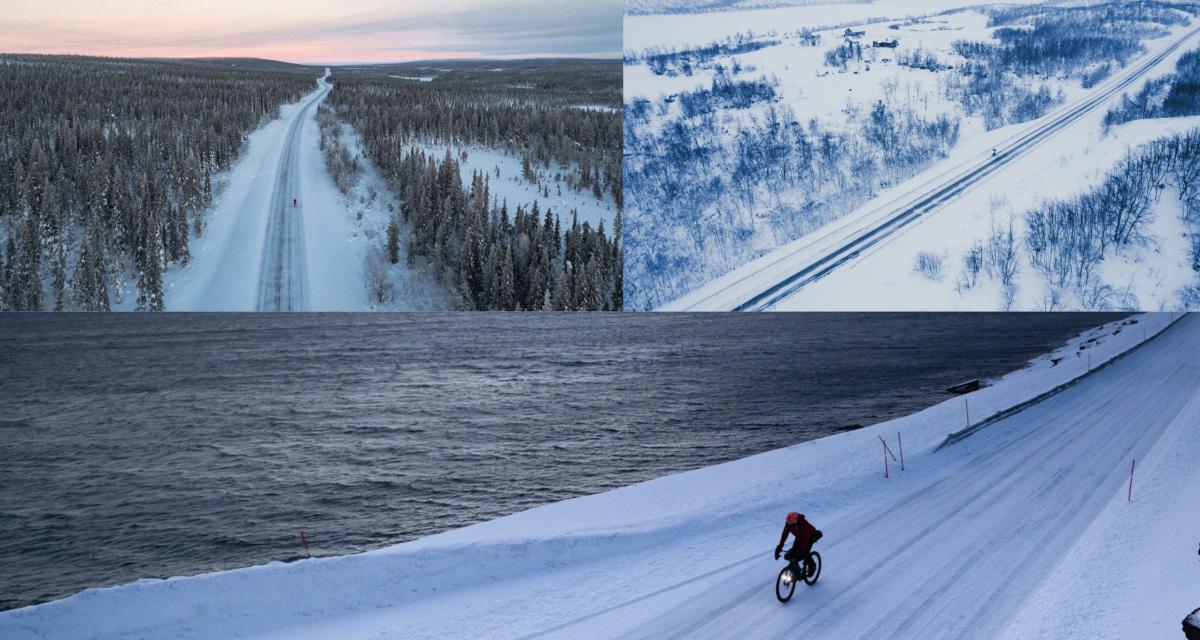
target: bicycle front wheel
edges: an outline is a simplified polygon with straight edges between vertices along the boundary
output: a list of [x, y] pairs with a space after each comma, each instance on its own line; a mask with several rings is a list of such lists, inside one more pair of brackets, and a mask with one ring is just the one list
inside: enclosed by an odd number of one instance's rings
[[796, 584], [799, 580], [799, 576], [793, 575], [791, 563], [781, 571], [778, 576], [776, 584], [776, 594], [779, 601], [785, 604], [791, 598], [794, 592]]

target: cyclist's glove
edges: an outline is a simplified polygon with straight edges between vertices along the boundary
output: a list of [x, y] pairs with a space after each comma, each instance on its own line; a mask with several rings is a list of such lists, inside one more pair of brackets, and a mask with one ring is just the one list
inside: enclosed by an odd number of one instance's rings
[[782, 546], [777, 546], [774, 551], [774, 557], [776, 561], [780, 558], [782, 551]]

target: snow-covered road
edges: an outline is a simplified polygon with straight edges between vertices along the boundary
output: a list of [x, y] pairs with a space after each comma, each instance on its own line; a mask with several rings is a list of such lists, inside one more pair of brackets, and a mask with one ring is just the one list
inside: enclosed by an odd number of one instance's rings
[[953, 446], [962, 450], [942, 452], [951, 462], [905, 480], [905, 487], [885, 499], [866, 502], [819, 523], [828, 536], [818, 547], [826, 561], [822, 582], [782, 607], [770, 597], [774, 564], [764, 555], [731, 573], [710, 578], [699, 593], [669, 606], [631, 636], [653, 638], [784, 637], [800, 627], [807, 638], [962, 638], [996, 636], [1127, 479], [1131, 459], [1142, 458], [1195, 395], [1200, 374], [1200, 318], [1193, 317], [1135, 354], [1074, 387], [992, 426], [990, 437]]
[[[1200, 602], [1200, 581], [1190, 579], [1200, 515], [1183, 507], [1200, 499], [1200, 477], [1193, 462], [1200, 454], [1200, 316], [1149, 314], [1086, 332], [1057, 351], [977, 391], [900, 419], [600, 494], [559, 502], [480, 524], [358, 555], [316, 559], [90, 591], [59, 601], [0, 614], [0, 636], [7, 638], [210, 638], [307, 639], [715, 637], [1082, 638], [1162, 637]], [[820, 582], [781, 606], [774, 598], [773, 581], [781, 565], [771, 559], [784, 512], [799, 508], [827, 535], [818, 545], [826, 563]], [[906, 469], [883, 479], [880, 436], [896, 449], [902, 432]], [[967, 402], [973, 425], [986, 425], [953, 444], [943, 444], [966, 424]], [[1133, 503], [1125, 502], [1130, 463], [1138, 459]]]
[[918, 222], [944, 209], [967, 191], [985, 182], [999, 170], [1018, 161], [1032, 150], [1055, 138], [1071, 125], [1087, 115], [1101, 112], [1123, 93], [1173, 57], [1186, 44], [1193, 43], [1200, 29], [1189, 29], [1146, 55], [1129, 69], [1117, 75], [1076, 101], [1028, 124], [1016, 128], [1014, 133], [995, 144], [994, 149], [965, 158], [952, 158], [860, 208], [855, 212], [741, 267], [660, 308], [664, 311], [690, 311], [767, 310], [787, 305], [789, 299], [803, 296], [801, 290], [853, 264], [865, 254], [910, 229]]
[[171, 311], [251, 311], [260, 310], [357, 311], [370, 309], [363, 276], [363, 258], [367, 248], [360, 215], [338, 191], [330, 177], [319, 145], [320, 133], [315, 120], [316, 107], [332, 89], [328, 74], [301, 101], [281, 107], [281, 117], [265, 124], [250, 135], [240, 156], [231, 169], [217, 178], [222, 188], [207, 214], [203, 233], [191, 240], [191, 260], [187, 266], [175, 265], [164, 274], [165, 308]]
[[291, 117], [275, 176], [259, 279], [259, 294], [258, 311], [290, 311], [307, 309], [306, 287], [305, 240], [303, 231], [304, 203], [299, 200], [301, 130], [315, 107], [328, 93], [331, 87], [323, 78], [318, 81], [320, 89], [311, 97]]

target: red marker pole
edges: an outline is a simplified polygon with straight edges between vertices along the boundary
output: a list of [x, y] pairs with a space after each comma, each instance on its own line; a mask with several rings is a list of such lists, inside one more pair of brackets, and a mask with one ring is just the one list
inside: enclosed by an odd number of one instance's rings
[[885, 454], [891, 457], [892, 461], [898, 461], [895, 455], [890, 449], [886, 443], [886, 440], [881, 437], [883, 436], [877, 436], [880, 440], [885, 450]]
[[964, 404], [966, 419], [966, 426], [969, 427], [971, 426], [971, 422], [969, 412], [969, 405], [968, 398], [964, 396]]
[[1132, 494], [1132, 487], [1134, 475], [1136, 460], [1132, 458], [1131, 463], [1131, 474], [1127, 499], [1127, 502], [1131, 502]]
[[884, 442], [883, 447], [883, 457], [885, 465], [885, 479], [889, 478], [888, 467], [888, 458], [886, 445]]
[[300, 536], [308, 557], [311, 558], [311, 554], [309, 550], [309, 546], [308, 544], [303, 530], [300, 531]]
[[903, 471], [905, 470], [905, 466], [903, 450], [901, 434], [898, 431], [897, 435], [898, 439], [898, 443], [900, 454], [900, 458], [901, 470]]

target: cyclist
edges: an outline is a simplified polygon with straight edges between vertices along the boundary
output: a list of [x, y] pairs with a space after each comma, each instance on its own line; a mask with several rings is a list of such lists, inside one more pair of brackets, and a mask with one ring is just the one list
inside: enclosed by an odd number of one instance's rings
[[293, 207], [295, 208], [298, 204], [298, 198], [293, 197]]
[[823, 533], [807, 521], [804, 515], [797, 512], [789, 512], [786, 517], [786, 522], [782, 532], [779, 544], [775, 549], [775, 560], [779, 559], [789, 534], [795, 537], [794, 545], [787, 551], [785, 558], [790, 561], [795, 560], [799, 562], [806, 562], [812, 549], [813, 544], [822, 537]]

